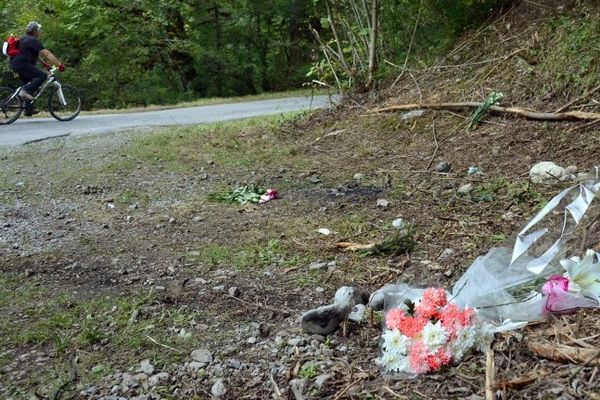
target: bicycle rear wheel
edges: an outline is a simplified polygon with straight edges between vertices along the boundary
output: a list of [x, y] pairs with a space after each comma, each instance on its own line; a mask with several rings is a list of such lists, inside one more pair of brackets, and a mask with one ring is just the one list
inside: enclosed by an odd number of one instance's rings
[[61, 101], [59, 89], [57, 88], [51, 93], [48, 99], [48, 109], [51, 115], [56, 119], [60, 121], [69, 121], [74, 119], [81, 112], [81, 99], [77, 90], [73, 87], [62, 84], [61, 88], [64, 99], [64, 103]]
[[6, 125], [12, 123], [18, 119], [22, 111], [22, 102], [19, 96], [15, 96], [11, 98], [15, 91], [16, 90], [8, 87], [0, 87], [0, 125]]

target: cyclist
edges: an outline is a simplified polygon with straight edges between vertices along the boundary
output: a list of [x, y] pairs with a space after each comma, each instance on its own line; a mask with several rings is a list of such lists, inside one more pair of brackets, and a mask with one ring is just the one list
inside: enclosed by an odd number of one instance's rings
[[63, 63], [48, 50], [43, 46], [39, 39], [42, 26], [37, 21], [32, 21], [27, 24], [25, 31], [26, 35], [20, 39], [19, 48], [20, 54], [12, 58], [10, 62], [10, 69], [18, 74], [24, 86], [23, 86], [19, 96], [25, 100], [25, 115], [30, 116], [39, 112], [34, 110], [32, 102], [34, 98], [32, 95], [43, 83], [47, 78], [50, 73], [35, 66], [40, 56], [45, 67], [49, 67], [50, 64], [58, 66], [60, 72], [64, 71], [65, 67]]

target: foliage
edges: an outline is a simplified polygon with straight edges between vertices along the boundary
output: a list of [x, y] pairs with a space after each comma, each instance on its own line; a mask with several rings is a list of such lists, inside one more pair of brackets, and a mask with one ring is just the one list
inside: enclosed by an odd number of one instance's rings
[[208, 196], [209, 200], [220, 202], [237, 203], [243, 205], [249, 203], [259, 203], [261, 196], [265, 194], [266, 190], [254, 185], [246, 185], [227, 192], [221, 192], [213, 193]]
[[[373, 4], [376, 0], [325, 0], [314, 2], [318, 15], [327, 16], [321, 19], [320, 32], [329, 31], [330, 41], [320, 43], [324, 58], [316, 63], [310, 71], [310, 77], [342, 88], [364, 84], [369, 81], [368, 75], [376, 73], [380, 78], [398, 72], [397, 67], [404, 68], [408, 56], [412, 56], [422, 63], [426, 63], [441, 52], [449, 47], [463, 30], [478, 24], [493, 11], [510, 2], [509, 0], [403, 0], [381, 1], [379, 7], [379, 40], [376, 40], [377, 71], [368, 71], [367, 52], [371, 44], [370, 32]], [[334, 51], [338, 57], [331, 57]]]
[[[4, 2], [0, 7], [0, 34], [5, 36], [9, 33], [21, 34], [24, 26], [30, 20], [39, 20], [43, 26], [42, 43], [68, 65], [65, 80], [83, 90], [87, 107], [106, 107], [111, 108], [132, 105], [164, 104], [204, 97], [242, 95], [297, 87], [302, 84], [310, 63], [311, 50], [314, 46], [307, 27], [310, 5], [301, 0], [215, 0], [204, 2], [192, 0], [113, 0], [100, 2], [89, 0], [52, 0], [41, 2], [28, 1]], [[0, 78], [4, 85], [17, 83], [5, 64], [0, 67]]]

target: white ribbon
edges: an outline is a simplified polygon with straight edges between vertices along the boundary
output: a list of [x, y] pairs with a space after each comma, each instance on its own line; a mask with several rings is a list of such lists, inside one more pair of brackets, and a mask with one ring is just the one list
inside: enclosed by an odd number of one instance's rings
[[[549, 230], [546, 228], [530, 233], [527, 232], [532, 228], [557, 207], [566, 196], [578, 190], [580, 192], [575, 199], [565, 207], [564, 213], [563, 224], [560, 236], [542, 255], [530, 261], [527, 265], [529, 271], [536, 274], [540, 274], [559, 253], [562, 246], [567, 237], [565, 233], [570, 218], [574, 221], [575, 225], [579, 224], [600, 189], [600, 181], [588, 187], [583, 185], [574, 186], [566, 189], [552, 199], [523, 229], [518, 235], [516, 239], [510, 264], [511, 265], [522, 255], [528, 251], [532, 246], [536, 242], [547, 234]], [[596, 175], [598, 175], [598, 169], [596, 169]]]

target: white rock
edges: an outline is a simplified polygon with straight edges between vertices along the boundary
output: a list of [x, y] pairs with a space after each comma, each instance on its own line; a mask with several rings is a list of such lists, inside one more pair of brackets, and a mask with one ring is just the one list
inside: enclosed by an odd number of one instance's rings
[[384, 208], [389, 206], [389, 201], [385, 199], [378, 199], [376, 205], [377, 203], [377, 207], [379, 207]]
[[321, 234], [327, 236], [331, 235], [332, 232], [328, 229], [326, 228], [319, 228], [317, 231]]
[[466, 183], [468, 184], [463, 185], [457, 189], [457, 192], [461, 194], [467, 194], [471, 192], [473, 188], [473, 185], [470, 183]]
[[344, 306], [349, 305], [353, 305], [353, 302], [355, 294], [355, 288], [348, 286], [344, 286], [337, 290], [334, 297], [334, 303], [339, 304]]
[[194, 350], [191, 354], [191, 358], [195, 361], [201, 363], [210, 364], [213, 360], [213, 358], [212, 354], [208, 349], [202, 348], [203, 349], [198, 349]]
[[535, 164], [530, 170], [529, 175], [532, 182], [536, 184], [551, 185], [561, 182], [573, 179], [573, 175], [564, 168], [552, 162], [546, 161]]
[[216, 397], [220, 397], [225, 395], [227, 393], [227, 389], [222, 379], [218, 379], [213, 385], [211, 388], [211, 394]]

